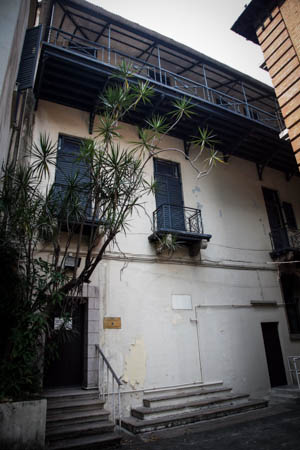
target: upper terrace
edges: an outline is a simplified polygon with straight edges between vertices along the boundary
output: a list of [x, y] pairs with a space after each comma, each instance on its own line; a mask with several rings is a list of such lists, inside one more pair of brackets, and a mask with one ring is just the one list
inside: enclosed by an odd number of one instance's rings
[[298, 171], [289, 142], [281, 141], [278, 136], [281, 126], [273, 89], [196, 51], [174, 41], [81, 0], [56, 0], [48, 11], [44, 10], [47, 26], [44, 30], [44, 37], [35, 90], [37, 97], [90, 112], [90, 131], [92, 131], [93, 120], [97, 106], [98, 96], [107, 84], [122, 61], [129, 63], [134, 70], [136, 78], [149, 80], [154, 88], [155, 94], [151, 105], [142, 105], [125, 120], [129, 122], [139, 125], [154, 112], [166, 113], [171, 107], [172, 101], [181, 96], [188, 96], [194, 104], [197, 115], [193, 121], [184, 121], [173, 131], [173, 135], [185, 141], [185, 147], [188, 151], [188, 137], [196, 134], [197, 126], [208, 127], [214, 130], [221, 142], [221, 149], [225, 155], [235, 155], [256, 162], [260, 176], [266, 165], [285, 172], [289, 177]]

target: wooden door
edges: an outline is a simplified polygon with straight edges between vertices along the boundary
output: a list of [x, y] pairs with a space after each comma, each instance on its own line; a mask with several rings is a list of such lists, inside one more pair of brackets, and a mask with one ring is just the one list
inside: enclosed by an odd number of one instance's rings
[[[57, 334], [54, 333], [55, 347], [57, 354], [48, 366], [45, 367], [44, 382], [44, 387], [73, 386], [78, 386], [82, 385], [83, 379], [83, 353], [84, 331], [84, 317], [85, 305], [77, 304], [78, 305], [73, 305], [70, 314], [70, 319], [67, 323], [63, 332], [58, 332], [58, 329], [61, 325], [61, 318], [59, 312], [55, 314], [51, 322], [51, 327], [57, 330]], [[46, 354], [49, 354], [48, 348], [46, 348]]]

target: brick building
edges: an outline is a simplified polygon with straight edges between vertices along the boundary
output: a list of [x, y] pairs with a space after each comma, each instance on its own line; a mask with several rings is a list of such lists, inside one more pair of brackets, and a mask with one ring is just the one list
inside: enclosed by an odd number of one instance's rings
[[300, 4], [299, 0], [252, 0], [234, 24], [231, 29], [249, 40], [260, 45], [264, 55], [265, 66], [271, 76], [275, 91], [290, 141], [294, 151], [298, 166], [300, 168], [300, 29], [299, 25], [300, 21]]

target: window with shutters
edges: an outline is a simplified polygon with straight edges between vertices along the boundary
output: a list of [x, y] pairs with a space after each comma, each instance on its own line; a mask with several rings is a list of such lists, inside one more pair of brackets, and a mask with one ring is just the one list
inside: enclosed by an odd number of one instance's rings
[[188, 247], [190, 256], [197, 256], [201, 248], [206, 248], [207, 244], [210, 240], [212, 235], [204, 233], [201, 210], [184, 206], [180, 168], [179, 164], [175, 162], [154, 158], [154, 175], [157, 187], [155, 194], [156, 200], [156, 209], [153, 213], [153, 233], [148, 238], [149, 242], [157, 244], [157, 251], [160, 252], [161, 239], [170, 235], [176, 238], [179, 244]]
[[156, 198], [156, 204], [158, 212], [158, 226], [160, 229], [185, 231], [184, 208], [180, 170], [179, 164], [170, 161], [155, 159], [154, 162], [154, 175], [157, 183]]
[[[76, 218], [85, 219], [85, 221], [91, 220], [92, 213], [91, 202], [89, 199], [89, 190], [88, 186], [90, 179], [88, 166], [83, 161], [79, 161], [80, 148], [82, 143], [82, 139], [64, 135], [59, 135], [59, 141], [57, 159], [57, 164], [55, 178], [54, 189], [62, 214], [66, 216], [71, 216], [71, 220], [76, 221]], [[72, 197], [69, 203], [67, 199]]]
[[293, 229], [297, 229], [297, 225], [293, 208], [292, 204], [287, 202], [283, 202], [282, 205], [283, 210], [285, 218], [285, 222], [288, 228]]
[[34, 79], [37, 61], [41, 39], [42, 31], [42, 25], [35, 27], [27, 30], [24, 41], [21, 57], [17, 79], [17, 82], [19, 86], [19, 90], [23, 90], [25, 89], [32, 88], [34, 83]]

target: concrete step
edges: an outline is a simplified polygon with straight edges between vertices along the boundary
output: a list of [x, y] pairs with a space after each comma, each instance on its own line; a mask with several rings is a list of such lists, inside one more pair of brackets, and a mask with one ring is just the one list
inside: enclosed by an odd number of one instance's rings
[[271, 392], [271, 396], [274, 397], [279, 397], [287, 399], [300, 399], [300, 390], [298, 386], [296, 385], [288, 385], [286, 386], [281, 386], [273, 388], [272, 388]]
[[248, 399], [249, 395], [247, 394], [237, 394], [235, 395], [231, 395], [214, 397], [193, 401], [189, 401], [183, 404], [171, 405], [167, 405], [155, 407], [145, 407], [135, 408], [131, 410], [131, 415], [136, 418], [143, 420], [144, 419], [150, 419], [154, 418], [163, 417], [172, 414], [172, 415], [195, 411], [197, 409], [204, 409], [216, 407], [218, 405], [231, 405], [240, 403]]
[[249, 400], [237, 405], [220, 407], [202, 410], [197, 409], [197, 410], [179, 414], [171, 414], [163, 417], [145, 420], [132, 417], [122, 419], [122, 426], [126, 429], [135, 434], [153, 431], [171, 427], [180, 426], [203, 421], [210, 420], [226, 416], [266, 407], [269, 403], [265, 400]]
[[145, 397], [149, 396], [152, 397], [165, 395], [171, 393], [169, 392], [175, 393], [179, 393], [185, 391], [191, 392], [196, 391], [200, 389], [210, 389], [223, 386], [223, 382], [221, 381], [216, 381], [214, 382], [201, 382], [185, 385], [157, 388], [149, 389], [145, 389], [144, 393]]
[[110, 421], [93, 421], [93, 422], [65, 424], [59, 427], [51, 427], [46, 429], [46, 440], [50, 441], [59, 440], [78, 437], [78, 436], [87, 435], [108, 433], [112, 433], [114, 430], [114, 423]]
[[73, 400], [63, 401], [58, 402], [54, 401], [47, 404], [47, 413], [49, 417], [58, 413], [67, 412], [72, 412], [76, 410], [79, 411], [99, 410], [103, 409], [104, 405], [104, 402], [98, 399], [97, 400], [93, 400], [77, 399], [77, 398]]
[[48, 446], [48, 450], [61, 450], [65, 449], [72, 450], [80, 450], [95, 449], [99, 450], [100, 448], [103, 449], [118, 445], [120, 444], [121, 436], [117, 433], [106, 433], [108, 434], [103, 434], [83, 436], [82, 437], [52, 441]]
[[47, 449], [52, 450], [69, 449], [80, 450], [106, 448], [120, 443], [120, 435], [114, 432], [115, 424], [109, 420], [110, 412], [104, 409], [104, 402], [99, 399], [99, 394], [97, 390], [87, 391], [77, 388], [55, 389], [46, 391], [45, 395], [48, 401], [47, 408], [46, 435]]
[[151, 407], [167, 405], [172, 405], [183, 404], [189, 401], [198, 400], [199, 398], [204, 399], [208, 398], [213, 395], [218, 394], [227, 394], [231, 392], [231, 388], [223, 387], [217, 387], [213, 388], [202, 388], [195, 390], [186, 390], [179, 392], [171, 392], [160, 396], [156, 396], [146, 397], [142, 400], [145, 407]]
[[83, 411], [63, 412], [54, 414], [49, 416], [47, 412], [47, 428], [63, 426], [67, 424], [85, 423], [89, 422], [98, 421], [104, 421], [108, 420], [110, 414], [108, 410], [103, 409], [97, 410], [90, 411]]
[[79, 388], [58, 388], [56, 389], [46, 389], [43, 393], [43, 397], [47, 398], [48, 404], [55, 402], [61, 402], [77, 400], [95, 400], [99, 399], [99, 391], [96, 389], [86, 390]]

